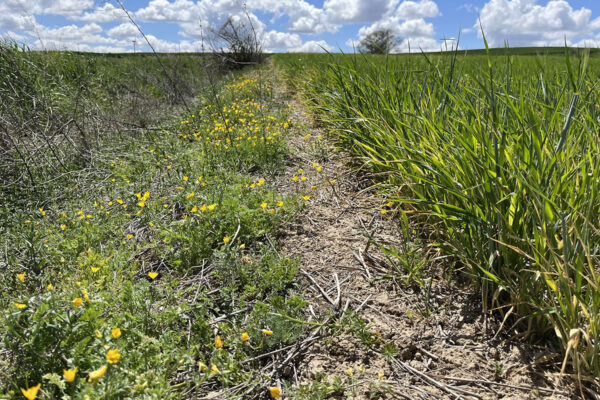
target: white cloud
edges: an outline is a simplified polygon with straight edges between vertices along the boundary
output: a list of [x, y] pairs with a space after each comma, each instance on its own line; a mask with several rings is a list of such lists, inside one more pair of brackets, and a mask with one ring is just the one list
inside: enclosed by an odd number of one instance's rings
[[576, 43], [573, 44], [574, 47], [587, 48], [596, 48], [600, 47], [600, 33], [596, 39], [592, 38], [586, 38], [581, 40]]
[[284, 51], [291, 52], [316, 52], [331, 51], [332, 47], [327, 43], [324, 40], [303, 42], [299, 35], [295, 33], [280, 32], [274, 31], [269, 31], [264, 36], [264, 50], [268, 52]]
[[317, 41], [306, 41], [303, 45], [296, 48], [289, 49], [289, 52], [304, 52], [319, 53], [334, 50], [328, 43], [323, 40]]
[[5, 12], [0, 5], [0, 29], [7, 30], [24, 31], [29, 32], [36, 24], [36, 18], [32, 15], [23, 15]]
[[126, 22], [112, 28], [107, 32], [108, 36], [114, 37], [131, 40], [140, 36], [140, 33], [136, 27], [130, 22]]
[[403, 1], [398, 7], [396, 11], [396, 16], [401, 19], [414, 19], [430, 17], [436, 17], [441, 15], [437, 5], [434, 1], [430, 0], [420, 0], [419, 2], [413, 1]]
[[263, 39], [264, 39], [263, 45], [265, 51], [270, 52], [281, 50], [287, 50], [291, 48], [296, 48], [302, 46], [302, 41], [299, 35], [294, 33], [289, 33], [273, 31], [269, 31], [264, 35]]
[[[55, 14], [70, 17], [79, 15], [85, 10], [94, 6], [94, 0], [43, 0], [35, 1], [29, 1], [35, 3], [36, 14]], [[24, 1], [15, 0], [21, 3]]]
[[457, 10], [464, 10], [469, 13], [475, 13], [479, 14], [479, 13], [481, 10], [481, 8], [471, 3], [465, 3], [467, 4], [463, 4], [457, 8], [459, 9]]
[[432, 38], [424, 37], [416, 37], [414, 38], [404, 39], [398, 44], [394, 50], [395, 52], [406, 53], [410, 51], [412, 53], [418, 53], [422, 51], [426, 52], [437, 51], [442, 50], [442, 44], [438, 41]]
[[103, 30], [98, 24], [92, 23], [80, 27], [76, 25], [68, 25], [57, 28], [49, 28], [38, 24], [35, 29], [38, 40], [32, 44], [34, 48], [42, 49], [71, 50], [89, 51], [95, 46], [100, 45], [123, 48], [127, 47], [131, 44], [127, 41], [111, 38], [101, 35]]
[[[439, 44], [434, 38], [434, 25], [425, 19], [441, 15], [435, 0], [324, 0], [321, 7], [312, 4], [307, 0], [149, 0], [146, 5], [135, 11], [131, 11], [131, 16], [141, 23], [149, 39], [158, 51], [197, 51], [202, 49], [201, 40], [211, 40], [210, 28], [217, 29], [229, 18], [247, 24], [251, 23], [258, 36], [264, 39], [264, 48], [268, 51], [320, 51], [333, 49], [326, 41], [313, 37], [307, 38], [301, 34], [314, 35], [326, 32], [336, 33], [345, 24], [370, 24], [359, 29], [357, 37], [349, 39], [346, 44], [353, 45], [370, 32], [382, 28], [388, 28], [404, 40], [397, 49], [401, 52], [410, 42], [425, 49], [439, 48]], [[87, 0], [0, 0], [0, 32], [11, 31], [14, 38], [32, 42], [36, 36], [41, 39], [31, 45], [37, 48], [73, 49], [87, 51], [132, 51], [131, 40], [136, 39], [141, 52], [149, 50], [135, 26], [129, 22], [124, 12], [113, 1]], [[39, 24], [35, 17], [44, 14], [58, 14], [78, 23], [59, 27], [50, 27]], [[154, 27], [166, 23], [176, 25], [183, 40], [168, 40], [152, 35]], [[282, 32], [268, 29], [266, 24], [256, 16], [267, 14], [273, 24], [281, 18], [287, 18], [287, 31]], [[106, 23], [117, 21], [118, 25], [104, 29]], [[158, 24], [144, 24], [152, 21]]]
[[[170, 42], [156, 37], [152, 35], [146, 35], [147, 39], [153, 47], [155, 51], [160, 52], [196, 52], [200, 51], [201, 47], [201, 43], [196, 41], [192, 41], [184, 40], [180, 42]], [[148, 51], [150, 50], [144, 40], [141, 44], [139, 48], [143, 51]]]
[[13, 15], [27, 16], [45, 14], [54, 14], [69, 17], [74, 17], [79, 15], [85, 10], [93, 6], [94, 0], [3, 0], [0, 5], [0, 15]]
[[[584, 7], [575, 11], [566, 0], [551, 0], [545, 6], [539, 5], [537, 0], [491, 0], [484, 5], [479, 16], [480, 21], [490, 46], [496, 47], [504, 45], [505, 40], [512, 46], [535, 46], [558, 45], [564, 44], [565, 38], [569, 41], [579, 37], [590, 37], [595, 29], [600, 28], [600, 18], [591, 21], [592, 11]], [[475, 26], [482, 37], [478, 22]]]
[[135, 14], [136, 17], [143, 21], [157, 21], [180, 22], [191, 22], [201, 15], [202, 11], [203, 11], [201, 6], [189, 0], [176, 0], [172, 3], [167, 0], [153, 0], [149, 2], [148, 6], [139, 10]]
[[11, 31], [7, 31], [5, 34], [1, 35], [0, 36], [19, 42], [23, 42], [27, 40], [28, 38], [28, 36], [22, 35]]
[[389, 18], [377, 22], [369, 26], [366, 26], [359, 29], [359, 38], [363, 38], [376, 31], [384, 29], [388, 29], [401, 38], [420, 37], [426, 37], [434, 35], [434, 28], [432, 23], [429, 23], [422, 19], [408, 20], [401, 22], [396, 18]]
[[288, 17], [288, 28], [291, 32], [316, 34], [324, 32], [336, 32], [340, 27], [340, 25], [331, 21], [326, 14], [324, 9], [318, 8], [304, 0], [249, 0], [247, 5], [250, 10], [259, 10], [275, 14], [275, 18], [284, 15]]
[[345, 45], [350, 48], [354, 50], [358, 50], [360, 46], [360, 42], [357, 40], [351, 38], [346, 40]]
[[38, 30], [43, 37], [49, 40], [68, 41], [76, 41], [87, 42], [90, 37], [99, 38], [101, 37], [95, 34], [102, 32], [102, 28], [96, 23], [92, 23], [79, 27], [76, 25], [68, 25], [57, 28], [48, 28], [44, 26], [38, 26]]
[[369, 23], [377, 21], [391, 12], [399, 1], [397, 0], [326, 0], [324, 3], [324, 9], [327, 15], [329, 21], [336, 23]]
[[97, 7], [90, 12], [86, 12], [81, 16], [77, 19], [90, 22], [103, 23], [115, 21], [123, 21], [127, 20], [127, 17], [122, 9], [116, 7], [110, 3], [107, 3], [101, 7]]

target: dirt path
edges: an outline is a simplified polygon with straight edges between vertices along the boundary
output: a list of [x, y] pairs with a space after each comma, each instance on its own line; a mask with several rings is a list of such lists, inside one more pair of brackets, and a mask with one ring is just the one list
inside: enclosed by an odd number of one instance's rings
[[[411, 242], [420, 242], [415, 237], [404, 240], [394, 211], [387, 208], [385, 199], [378, 197], [368, 176], [352, 167], [348, 154], [335, 150], [322, 131], [313, 124], [299, 101], [285, 100], [293, 109], [294, 134], [290, 139], [293, 155], [279, 188], [281, 192], [311, 192], [306, 209], [297, 222], [289, 226], [283, 240], [285, 256], [299, 259], [303, 285], [303, 296], [309, 301], [314, 320], [338, 320], [346, 309], [343, 329], [329, 332], [309, 349], [297, 368], [287, 378], [295, 382], [295, 398], [348, 398], [359, 399], [382, 398], [427, 399], [525, 399], [543, 397], [558, 399], [575, 398], [573, 387], [561, 386], [553, 393], [555, 379], [533, 368], [547, 359], [553, 367], [562, 361], [545, 349], [508, 340], [506, 334], [493, 337], [500, 323], [488, 319], [486, 330], [480, 307], [481, 299], [468, 288], [461, 290], [440, 276], [439, 261], [420, 247], [411, 247]], [[368, 244], [367, 234], [381, 245], [397, 247], [411, 265], [422, 266], [422, 285], [404, 277], [405, 273], [394, 269], [376, 244]]]

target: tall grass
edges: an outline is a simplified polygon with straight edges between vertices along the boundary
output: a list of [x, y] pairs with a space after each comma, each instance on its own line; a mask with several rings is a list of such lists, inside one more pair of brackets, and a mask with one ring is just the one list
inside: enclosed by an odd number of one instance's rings
[[600, 190], [599, 91], [598, 83], [600, 62], [585, 52], [579, 56], [514, 56], [507, 50], [505, 56], [464, 56], [460, 54], [379, 57], [373, 56], [335, 56], [283, 55], [278, 58], [288, 76], [309, 100], [320, 118], [339, 135], [339, 139], [375, 171], [381, 173], [394, 200], [402, 205], [429, 216], [441, 247], [464, 265], [481, 289], [486, 310], [496, 310], [505, 318], [505, 326], [519, 326], [522, 334], [557, 344], [564, 356], [563, 372], [573, 371], [581, 379], [600, 376], [600, 294], [598, 271]]
[[17, 189], [39, 187], [56, 178], [93, 165], [104, 148], [119, 144], [113, 133], [119, 131], [123, 134], [148, 127], [163, 119], [168, 112], [181, 108], [185, 101], [196, 96], [207, 84], [205, 57], [199, 54], [183, 55], [160, 55], [161, 63], [155, 56], [146, 54], [124, 55], [107, 55], [86, 53], [31, 51], [13, 42], [0, 40], [0, 185]]

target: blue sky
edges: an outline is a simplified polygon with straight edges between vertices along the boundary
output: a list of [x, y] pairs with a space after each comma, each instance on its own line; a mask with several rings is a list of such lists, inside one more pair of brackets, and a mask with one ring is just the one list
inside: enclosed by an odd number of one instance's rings
[[[461, 35], [460, 47], [464, 49], [481, 48], [483, 44], [479, 27], [479, 20], [492, 47], [502, 47], [506, 41], [511, 46], [547, 46], [564, 45], [565, 39], [570, 46], [600, 47], [600, 0], [276, 0], [159, 0], [122, 0], [131, 17], [138, 23], [149, 40], [159, 52], [200, 51], [206, 48], [209, 29], [220, 26], [228, 17], [251, 22], [262, 39], [267, 51], [350, 51], [369, 33], [382, 28], [391, 29], [400, 39], [394, 52], [406, 52], [410, 48], [414, 50], [436, 51], [445, 46], [451, 47], [460, 29]], [[148, 51], [148, 46], [115, 0], [0, 0], [0, 34], [27, 44], [32, 48], [59, 49], [105, 52], [131, 52], [135, 41], [137, 50]]]

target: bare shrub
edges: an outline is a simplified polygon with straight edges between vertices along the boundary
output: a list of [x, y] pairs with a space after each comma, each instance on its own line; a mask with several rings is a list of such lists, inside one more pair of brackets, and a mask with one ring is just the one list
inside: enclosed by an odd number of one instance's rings
[[214, 37], [214, 41], [212, 45], [213, 51], [220, 59], [220, 63], [230, 69], [238, 69], [248, 65], [257, 64], [261, 63], [263, 60], [262, 44], [255, 30], [249, 15], [247, 15], [247, 22], [237, 17], [229, 17], [221, 27], [212, 31]]

